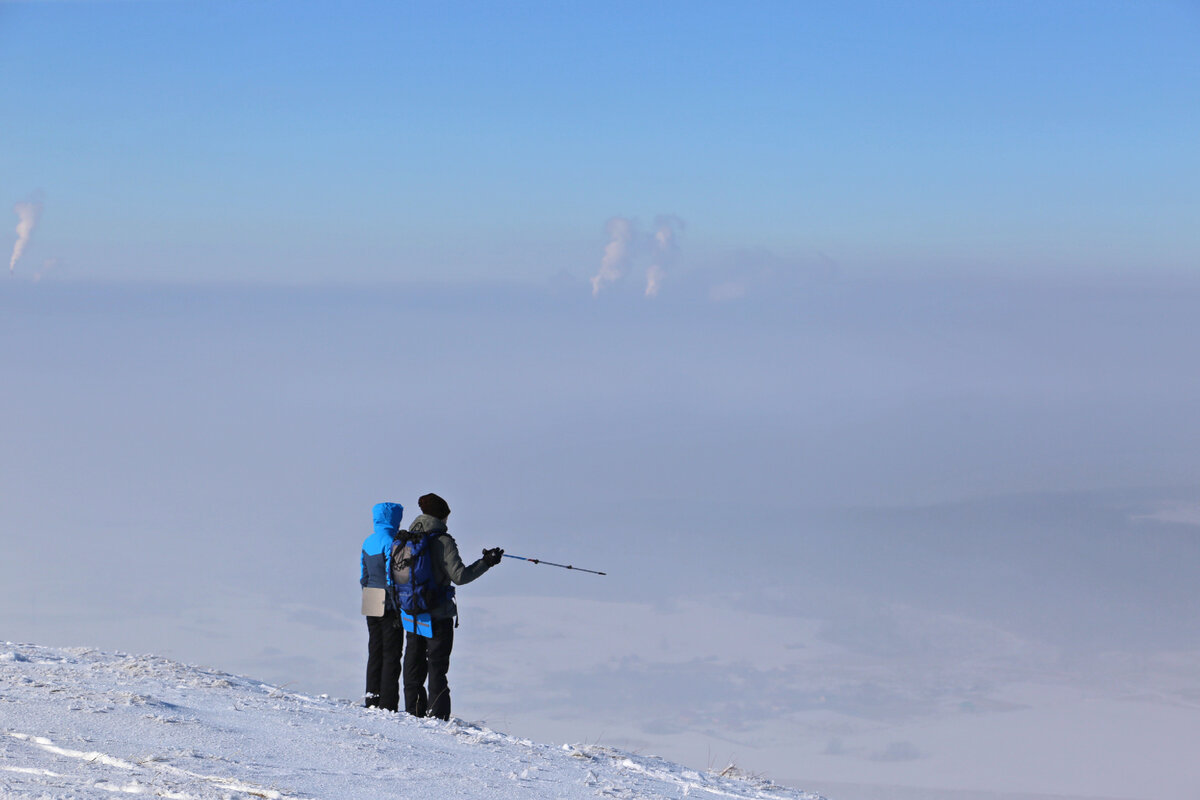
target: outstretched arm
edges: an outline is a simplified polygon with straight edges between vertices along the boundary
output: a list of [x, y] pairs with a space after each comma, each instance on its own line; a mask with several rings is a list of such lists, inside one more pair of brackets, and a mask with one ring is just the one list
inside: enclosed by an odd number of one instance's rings
[[469, 565], [464, 565], [455, 541], [449, 534], [438, 536], [435, 540], [442, 550], [442, 562], [448, 577], [455, 585], [463, 585], [473, 581], [485, 573], [490, 567], [482, 557]]

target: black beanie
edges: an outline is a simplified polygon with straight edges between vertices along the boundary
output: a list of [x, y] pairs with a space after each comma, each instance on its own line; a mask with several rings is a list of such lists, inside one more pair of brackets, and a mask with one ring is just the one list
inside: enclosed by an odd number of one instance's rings
[[445, 519], [450, 514], [450, 508], [444, 499], [433, 493], [423, 495], [419, 498], [418, 503], [422, 513], [440, 519]]

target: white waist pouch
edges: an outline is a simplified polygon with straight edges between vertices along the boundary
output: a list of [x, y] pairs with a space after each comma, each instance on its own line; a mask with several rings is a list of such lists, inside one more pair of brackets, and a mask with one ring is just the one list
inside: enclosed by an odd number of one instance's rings
[[380, 617], [384, 616], [385, 606], [386, 590], [382, 588], [363, 587], [361, 614], [370, 617]]

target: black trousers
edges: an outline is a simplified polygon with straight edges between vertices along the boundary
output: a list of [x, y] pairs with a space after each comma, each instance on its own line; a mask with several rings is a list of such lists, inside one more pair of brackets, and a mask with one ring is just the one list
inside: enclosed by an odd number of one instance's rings
[[398, 711], [400, 677], [402, 669], [402, 657], [404, 634], [397, 612], [388, 608], [382, 617], [366, 617], [369, 635], [366, 677], [366, 707], [375, 706], [394, 711]]
[[454, 619], [432, 619], [432, 638], [426, 638], [415, 633], [407, 633], [407, 646], [403, 666], [403, 677], [405, 708], [406, 712], [415, 716], [430, 716], [446, 720], [450, 718], [451, 702], [447, 676], [454, 635]]

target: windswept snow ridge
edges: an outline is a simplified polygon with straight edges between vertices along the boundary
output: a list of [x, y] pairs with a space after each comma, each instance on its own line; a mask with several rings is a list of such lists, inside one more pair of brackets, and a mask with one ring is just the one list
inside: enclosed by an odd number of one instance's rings
[[702, 773], [659, 759], [596, 746], [549, 746], [514, 737], [456, 719], [445, 723], [359, 707], [347, 701], [301, 695], [253, 680], [160, 658], [6, 643], [0, 646], [0, 795], [7, 797], [110, 798], [115, 794], [138, 794], [182, 800], [214, 798], [263, 798], [285, 800], [402, 797], [414, 800], [454, 797], [521, 798], [525, 800], [588, 798], [746, 798], [750, 800], [818, 800], [822, 798], [755, 779]]

